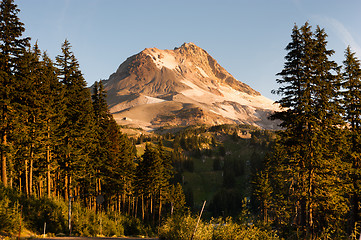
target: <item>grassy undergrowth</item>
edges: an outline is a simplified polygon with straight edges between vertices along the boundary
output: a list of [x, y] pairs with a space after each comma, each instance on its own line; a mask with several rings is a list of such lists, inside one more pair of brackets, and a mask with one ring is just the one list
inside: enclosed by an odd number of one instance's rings
[[262, 228], [240, 222], [233, 221], [232, 218], [222, 219], [223, 218], [214, 219], [207, 221], [200, 221], [197, 227], [197, 217], [194, 217], [189, 214], [188, 215], [176, 216], [168, 219], [165, 224], [163, 224], [159, 231], [159, 238], [162, 240], [170, 240], [177, 239], [182, 240], [191, 239], [192, 235], [194, 240], [245, 240], [243, 239], [252, 240], [277, 240], [279, 238], [275, 232]]
[[[39, 235], [44, 233], [44, 228], [47, 235], [53, 236], [56, 235], [69, 235], [68, 220], [68, 203], [62, 200], [45, 198], [40, 199], [23, 195], [12, 189], [0, 185], [0, 234], [4, 235], [17, 236], [20, 231], [28, 230]], [[79, 204], [75, 202], [72, 206], [72, 235], [79, 236], [120, 236], [152, 235], [152, 230], [148, 227], [146, 227], [137, 219], [119, 214], [114, 212], [110, 213], [97, 213], [94, 211], [83, 207]]]

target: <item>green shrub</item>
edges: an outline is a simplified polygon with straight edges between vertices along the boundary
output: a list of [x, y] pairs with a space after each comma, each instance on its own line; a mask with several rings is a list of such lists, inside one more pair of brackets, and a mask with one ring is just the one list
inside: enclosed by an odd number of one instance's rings
[[95, 236], [99, 235], [104, 236], [124, 236], [124, 229], [123, 225], [124, 221], [124, 216], [114, 213], [113, 214], [99, 213], [97, 214], [95, 211], [82, 207], [79, 203], [73, 204], [72, 225], [72, 233], [82, 236]]
[[61, 233], [67, 232], [68, 224], [67, 218], [68, 210], [67, 204], [63, 201], [55, 199], [42, 198], [40, 199], [33, 197], [34, 196], [28, 197], [22, 195], [19, 200], [23, 208], [23, 215], [24, 219], [27, 223], [28, 228], [32, 231], [39, 233], [42, 233], [44, 228], [44, 223], [46, 223], [46, 232], [51, 233]]
[[[168, 219], [163, 226], [160, 227], [159, 232], [159, 238], [163, 240], [172, 240], [176, 239], [181, 240], [186, 240], [191, 239], [191, 237], [194, 232], [195, 226], [196, 228], [197, 218], [193, 217], [189, 214], [182, 216], [174, 216]], [[201, 221], [199, 223], [193, 239], [196, 240], [205, 240], [212, 239], [212, 234], [213, 228], [210, 224], [206, 224]]]
[[243, 239], [242, 236], [242, 230], [240, 226], [232, 222], [230, 218], [225, 221], [221, 219], [213, 220], [212, 223], [214, 227], [213, 238], [215, 240], [230, 240]]
[[19, 205], [17, 202], [12, 204], [11, 203], [9, 199], [10, 198], [5, 197], [1, 199], [0, 200], [0, 232], [8, 233], [9, 234], [13, 234], [18, 233], [21, 223], [22, 219], [21, 218], [21, 210], [19, 209]]
[[[69, 234], [68, 225], [68, 202], [54, 198], [50, 199], [45, 197], [40, 199], [33, 196], [28, 197], [10, 188], [5, 188], [0, 182], [0, 232], [12, 235], [18, 235], [20, 228], [20, 223], [22, 229], [27, 229], [35, 233], [40, 234], [44, 232], [44, 225], [46, 222], [46, 233], [52, 235], [61, 233], [65, 234]], [[124, 226], [129, 226], [130, 220], [122, 215], [114, 212], [98, 214], [94, 211], [81, 206], [78, 202], [73, 202], [72, 207], [72, 235], [91, 236], [101, 235], [108, 236], [124, 236]], [[132, 227], [127, 230], [128, 233], [133, 234], [133, 232], [146, 235], [151, 232], [149, 229], [144, 228], [140, 221], [136, 222], [135, 219]]]
[[261, 229], [252, 225], [248, 226], [244, 224], [238, 224], [233, 222], [231, 218], [224, 220], [222, 218], [214, 220], [211, 222], [214, 227], [213, 240], [274, 240], [279, 239], [275, 233], [271, 231]]
[[143, 235], [147, 232], [146, 231], [142, 225], [140, 220], [136, 218], [128, 217], [126, 217], [123, 222], [124, 226], [125, 234], [127, 236], [132, 236]]
[[[230, 217], [225, 220], [220, 218], [218, 219], [212, 219], [211, 222], [207, 223], [201, 221], [198, 226], [194, 239], [204, 240], [208, 239], [217, 240], [277, 240], [280, 238], [273, 231], [262, 229], [252, 225], [250, 226], [243, 224], [235, 223]], [[189, 214], [184, 216], [176, 216], [168, 219], [163, 226], [160, 227], [159, 232], [159, 238], [162, 240], [186, 240], [191, 239], [194, 229], [196, 225], [197, 218], [193, 218]]]

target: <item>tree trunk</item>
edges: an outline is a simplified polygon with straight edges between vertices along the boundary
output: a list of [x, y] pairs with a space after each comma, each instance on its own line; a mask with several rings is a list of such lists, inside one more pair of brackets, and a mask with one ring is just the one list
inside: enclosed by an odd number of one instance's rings
[[144, 197], [143, 193], [141, 197], [142, 201], [142, 219], [144, 222]]
[[153, 201], [153, 197], [151, 197], [151, 206], [152, 220], [153, 226], [155, 226], [155, 213], [156, 215], [155, 211], [156, 199], [154, 199], [154, 204]]
[[125, 208], [126, 203], [125, 205], [126, 200], [125, 193], [122, 193], [122, 211], [124, 214], [126, 209]]
[[28, 197], [29, 193], [29, 179], [28, 174], [29, 176], [28, 171], [28, 160], [25, 160], [25, 192]]
[[38, 198], [41, 198], [43, 195], [43, 180], [41, 177], [38, 183]]
[[118, 209], [118, 213], [122, 212], [121, 211], [121, 197], [119, 194], [117, 198]]
[[137, 218], [137, 214], [138, 202], [138, 197], [136, 197], [135, 205], [134, 216], [136, 218]]
[[130, 216], [131, 210], [131, 197], [129, 194], [128, 199], [128, 216]]
[[[47, 169], [47, 195], [49, 199], [51, 196], [51, 180], [50, 167], [50, 163], [48, 160]], [[48, 159], [48, 156], [47, 157]]]
[[[47, 145], [46, 155], [47, 167], [47, 195], [49, 199], [51, 196], [51, 182], [50, 165], [50, 147], [51, 146]], [[47, 137], [49, 142], [50, 136], [50, 128], [48, 125], [48, 132]]]
[[161, 216], [162, 206], [162, 202], [161, 193], [160, 191], [160, 195], [159, 198], [160, 196], [159, 203], [159, 210], [158, 215], [159, 213], [158, 220], [159, 222], [158, 223], [160, 227], [161, 220]]
[[69, 184], [68, 182], [69, 178], [68, 173], [66, 173], [64, 181], [65, 181], [64, 188], [64, 195], [65, 201], [68, 201], [69, 200], [68, 196], [69, 198], [69, 191], [68, 193], [69, 188]]
[[[2, 171], [1, 175], [3, 184], [6, 188], [8, 184], [7, 177], [7, 172], [6, 155], [5, 150], [2, 150], [1, 153], [1, 165]], [[7, 145], [7, 134], [5, 129], [2, 138], [2, 145], [5, 146]]]
[[30, 165], [29, 172], [29, 192], [30, 196], [32, 194], [33, 182], [33, 153], [31, 153]]
[[152, 215], [153, 211], [153, 199], [151, 194], [150, 199], [150, 212]]
[[19, 177], [19, 192], [22, 192], [22, 172], [20, 172]]

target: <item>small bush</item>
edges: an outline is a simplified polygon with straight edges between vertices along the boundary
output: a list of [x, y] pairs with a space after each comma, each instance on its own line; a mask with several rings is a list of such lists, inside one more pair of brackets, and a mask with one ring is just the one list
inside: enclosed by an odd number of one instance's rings
[[263, 230], [259, 228], [252, 225], [250, 226], [234, 223], [230, 217], [225, 220], [221, 219], [213, 220], [212, 223], [214, 227], [213, 240], [241, 240], [245, 239], [250, 240], [274, 240], [279, 239], [277, 235], [273, 232], [267, 230]]
[[[33, 196], [28, 197], [10, 188], [5, 188], [0, 182], [0, 232], [9, 235], [18, 235], [20, 228], [27, 229], [35, 233], [39, 234], [43, 233], [46, 222], [46, 233], [52, 235], [69, 233], [68, 224], [68, 202], [57, 199], [50, 199], [45, 197], [40, 199]], [[73, 201], [72, 208], [72, 235], [85, 236], [94, 236], [98, 235], [109, 236], [124, 236], [124, 234], [135, 235], [151, 235], [151, 228], [145, 228], [139, 220], [124, 216], [115, 212], [105, 213], [97, 213], [93, 210], [82, 207], [80, 203]]]
[[9, 234], [13, 234], [18, 233], [21, 223], [21, 211], [19, 208], [19, 203], [11, 204], [9, 199], [5, 197], [6, 198], [0, 199], [0, 232], [8, 233]]
[[[201, 221], [198, 226], [194, 239], [205, 240], [209, 239], [216, 240], [277, 240], [279, 239], [275, 232], [269, 230], [265, 230], [252, 225], [250, 226], [244, 224], [240, 224], [233, 222], [231, 218], [227, 218], [226, 220], [220, 219], [212, 219], [212, 222], [206, 223]], [[189, 214], [184, 216], [176, 216], [168, 219], [164, 225], [159, 229], [159, 238], [162, 240], [171, 240], [175, 239], [180, 240], [186, 240], [190, 239], [194, 231], [196, 224], [197, 218], [193, 218]]]
[[[174, 240], [172, 239], [186, 240], [191, 239], [191, 237], [194, 232], [195, 226], [196, 228], [197, 218], [193, 217], [189, 214], [182, 216], [174, 216], [168, 219], [164, 225], [160, 227], [159, 232], [159, 238], [162, 240]], [[193, 239], [196, 240], [205, 240], [212, 239], [212, 234], [213, 228], [210, 224], [206, 224], [201, 221], [199, 223]]]
[[145, 227], [141, 220], [137, 218], [126, 216], [123, 221], [124, 230], [124, 234], [127, 236], [138, 236], [143, 235], [148, 236], [152, 235], [152, 232], [149, 227]]

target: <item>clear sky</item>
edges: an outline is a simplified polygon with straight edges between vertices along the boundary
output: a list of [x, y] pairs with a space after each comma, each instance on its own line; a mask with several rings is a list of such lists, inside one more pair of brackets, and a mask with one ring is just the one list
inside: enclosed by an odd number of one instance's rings
[[70, 42], [74, 53], [80, 64], [80, 68], [89, 86], [100, 79], [107, 79], [126, 58], [138, 53], [145, 48], [154, 47], [161, 49], [172, 49], [181, 45], [185, 42], [192, 42], [204, 49], [222, 66], [237, 79], [247, 84], [265, 96], [275, 100], [279, 98], [270, 91], [278, 88], [275, 75], [283, 69], [284, 57], [287, 53], [284, 49], [290, 41], [290, 34], [295, 23], [301, 27], [307, 20], [314, 28], [318, 25], [325, 30], [328, 35], [329, 48], [336, 51], [333, 60], [342, 65], [345, 48], [350, 45], [353, 51], [361, 58], [361, 0], [355, 0], [180, 0], [31, 0], [14, 0], [20, 10], [19, 16], [26, 29], [25, 36], [31, 36], [33, 44], [37, 40], [41, 49], [47, 52], [53, 60], [60, 52], [61, 45], [67, 38]]

